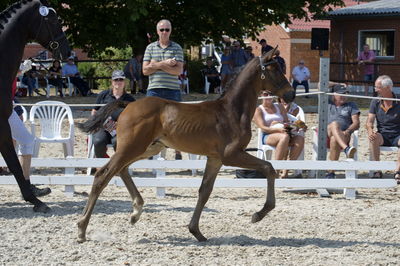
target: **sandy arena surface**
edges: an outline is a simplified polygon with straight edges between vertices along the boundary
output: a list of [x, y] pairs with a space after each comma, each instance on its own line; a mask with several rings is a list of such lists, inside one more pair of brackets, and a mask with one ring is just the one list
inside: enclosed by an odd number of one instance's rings
[[[88, 241], [82, 244], [77, 243], [77, 222], [86, 203], [89, 186], [76, 186], [77, 195], [69, 199], [63, 194], [64, 186], [50, 186], [54, 192], [42, 199], [53, 209], [50, 214], [38, 214], [33, 212], [31, 206], [22, 201], [17, 185], [0, 186], [0, 231], [0, 265], [198, 265], [387, 265], [400, 265], [400, 193], [397, 188], [374, 190], [358, 190], [358, 199], [346, 200], [342, 194], [333, 194], [331, 198], [320, 198], [315, 194], [292, 194], [277, 188], [276, 195], [277, 207], [260, 222], [255, 224], [250, 223], [252, 213], [260, 209], [265, 199], [265, 189], [214, 189], [200, 221], [200, 230], [209, 240], [204, 243], [197, 242], [187, 228], [197, 200], [197, 189], [167, 189], [167, 197], [162, 199], [155, 197], [155, 189], [140, 189], [145, 202], [144, 211], [139, 221], [133, 226], [128, 223], [132, 209], [129, 195], [125, 187], [108, 186], [100, 196], [89, 224], [87, 233]], [[366, 112], [362, 111], [361, 123], [359, 160], [368, 160], [367, 142], [364, 127]], [[76, 129], [75, 157], [86, 157], [86, 136]], [[51, 157], [63, 157], [61, 145], [42, 145], [40, 156]], [[311, 159], [311, 129], [306, 134], [306, 159]], [[73, 111], [77, 121], [84, 121], [90, 112], [84, 111]], [[316, 126], [317, 114], [307, 114], [306, 119], [309, 127]], [[36, 169], [33, 174], [58, 173], [62, 170]], [[189, 177], [190, 172], [170, 172], [170, 176]], [[256, 135], [253, 127], [253, 139], [248, 147], [256, 147]], [[394, 160], [394, 154], [384, 154], [382, 160]], [[222, 174], [234, 178], [233, 171]], [[386, 173], [385, 178], [392, 178], [392, 173]], [[166, 158], [171, 158], [173, 154], [170, 150]]]

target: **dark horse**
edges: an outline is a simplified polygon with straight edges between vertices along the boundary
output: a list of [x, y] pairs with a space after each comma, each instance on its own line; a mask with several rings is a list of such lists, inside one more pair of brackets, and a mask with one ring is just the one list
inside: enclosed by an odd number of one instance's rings
[[251, 122], [256, 108], [258, 96], [262, 90], [268, 90], [290, 102], [295, 98], [293, 89], [281, 71], [277, 62], [271, 58], [276, 50], [272, 50], [262, 57], [257, 57], [250, 61], [232, 82], [224, 96], [214, 101], [209, 101], [196, 104], [185, 104], [154, 97], [148, 97], [129, 104], [121, 102], [115, 102], [106, 106], [93, 117], [80, 126], [85, 132], [94, 132], [100, 127], [108, 116], [117, 108], [126, 107], [118, 118], [117, 133], [117, 150], [108, 163], [96, 172], [94, 181], [90, 195], [82, 217], [78, 223], [78, 242], [86, 241], [86, 229], [96, 201], [103, 190], [113, 176], [119, 173], [131, 196], [133, 203], [133, 212], [129, 221], [133, 224], [137, 222], [142, 212], [144, 201], [128, 173], [127, 167], [134, 162], [156, 154], [167, 147], [194, 154], [207, 155], [207, 162], [202, 182], [199, 191], [199, 198], [189, 225], [189, 231], [200, 241], [206, 241], [199, 228], [199, 220], [203, 209], [212, 191], [215, 179], [222, 165], [254, 169], [258, 170], [267, 177], [268, 187], [266, 201], [262, 209], [253, 215], [252, 222], [258, 222], [270, 211], [275, 207], [274, 183], [277, 173], [270, 163], [248, 154], [245, 150], [251, 138]]
[[8, 119], [12, 111], [12, 83], [16, 76], [23, 54], [24, 48], [28, 41], [35, 40], [47, 49], [52, 51], [54, 56], [60, 54], [66, 58], [70, 52], [69, 46], [56, 13], [54, 9], [49, 7], [47, 1], [31, 0], [25, 0], [13, 4], [0, 14], [0, 151], [5, 160], [8, 167], [15, 177], [23, 196], [24, 200], [29, 202], [34, 205], [33, 211], [44, 212], [50, 211], [49, 207], [34, 196], [28, 184], [25, 180], [21, 166], [14, 148]]

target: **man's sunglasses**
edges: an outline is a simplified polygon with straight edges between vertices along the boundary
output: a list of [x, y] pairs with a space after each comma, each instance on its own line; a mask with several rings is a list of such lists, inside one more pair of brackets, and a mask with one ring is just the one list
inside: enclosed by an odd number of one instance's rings
[[158, 30], [161, 32], [165, 32], [163, 31], [168, 32], [171, 30], [168, 28], [162, 28]]
[[114, 81], [116, 81], [121, 82], [125, 80], [121, 78], [117, 78], [119, 79], [114, 79]]

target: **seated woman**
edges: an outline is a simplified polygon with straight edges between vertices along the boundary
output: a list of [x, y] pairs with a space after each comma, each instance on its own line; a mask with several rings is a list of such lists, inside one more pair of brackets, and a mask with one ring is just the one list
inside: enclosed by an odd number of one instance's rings
[[62, 91], [63, 87], [62, 74], [62, 68], [59, 60], [54, 60], [52, 65], [49, 69], [49, 75], [48, 80], [49, 84], [50, 84], [56, 87], [60, 95], [60, 97], [63, 97], [63, 93]]
[[[96, 100], [96, 104], [107, 104], [118, 100], [132, 102], [136, 99], [130, 94], [126, 92], [125, 87], [125, 76], [123, 70], [115, 70], [112, 74], [111, 89], [102, 91], [98, 96]], [[113, 133], [113, 127], [107, 125], [107, 129], [101, 129], [93, 134], [93, 141], [95, 156], [97, 158], [103, 158], [107, 157], [107, 144], [113, 144], [115, 150], [116, 144], [116, 137]], [[100, 106], [96, 106], [92, 111], [93, 116], [100, 108]], [[120, 112], [116, 112], [114, 119], [116, 122], [118, 114], [123, 111], [121, 109]]]
[[[263, 133], [263, 144], [266, 144], [275, 147], [275, 160], [282, 160], [286, 158], [290, 146], [289, 156], [289, 160], [296, 160], [299, 156], [304, 147], [304, 137], [290, 132], [288, 128], [289, 122], [286, 110], [280, 103], [274, 103], [273, 97], [263, 98], [262, 104], [256, 109], [253, 120]], [[279, 178], [287, 178], [288, 174], [288, 170], [283, 170]], [[273, 95], [269, 92], [263, 91], [260, 95], [265, 97]]]

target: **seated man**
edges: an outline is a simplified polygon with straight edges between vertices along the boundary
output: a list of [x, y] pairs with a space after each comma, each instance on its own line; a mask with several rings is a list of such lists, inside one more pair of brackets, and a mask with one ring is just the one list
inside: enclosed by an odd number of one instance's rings
[[202, 71], [205, 76], [210, 84], [209, 91], [211, 94], [212, 92], [217, 93], [218, 91], [218, 87], [220, 86], [221, 82], [219, 75], [219, 73], [213, 64], [213, 62], [212, 58], [207, 58], [206, 63], [207, 64], [205, 68]]
[[[359, 129], [360, 121], [359, 119], [360, 111], [354, 102], [347, 102], [344, 95], [348, 93], [348, 91], [345, 86], [338, 84], [333, 86], [332, 91], [339, 95], [334, 95], [329, 103], [328, 110], [328, 127], [327, 129], [330, 147], [329, 159], [332, 161], [338, 160], [340, 155], [340, 151], [343, 150], [347, 158], [353, 158], [357, 149], [349, 145], [351, 135], [355, 130]], [[335, 178], [335, 174], [334, 171], [328, 171], [325, 178]]]
[[70, 55], [67, 62], [62, 69], [62, 76], [65, 77], [69, 77], [72, 84], [74, 84], [78, 89], [82, 96], [87, 96], [92, 94], [90, 91], [88, 84], [81, 78], [77, 67], [74, 62], [74, 57]]
[[[378, 162], [380, 158], [380, 146], [400, 146], [400, 102], [398, 101], [373, 99], [371, 102], [366, 125], [370, 145], [371, 159]], [[400, 95], [395, 95], [392, 90], [393, 86], [393, 82], [390, 77], [386, 75], [383, 75], [378, 77], [375, 83], [375, 89], [379, 97], [388, 98], [399, 99]], [[398, 154], [396, 169], [394, 177], [399, 185], [400, 183], [400, 150]], [[374, 178], [382, 178], [382, 171], [378, 171], [374, 173]], [[377, 131], [374, 130], [374, 125], [375, 119], [377, 122]]]

